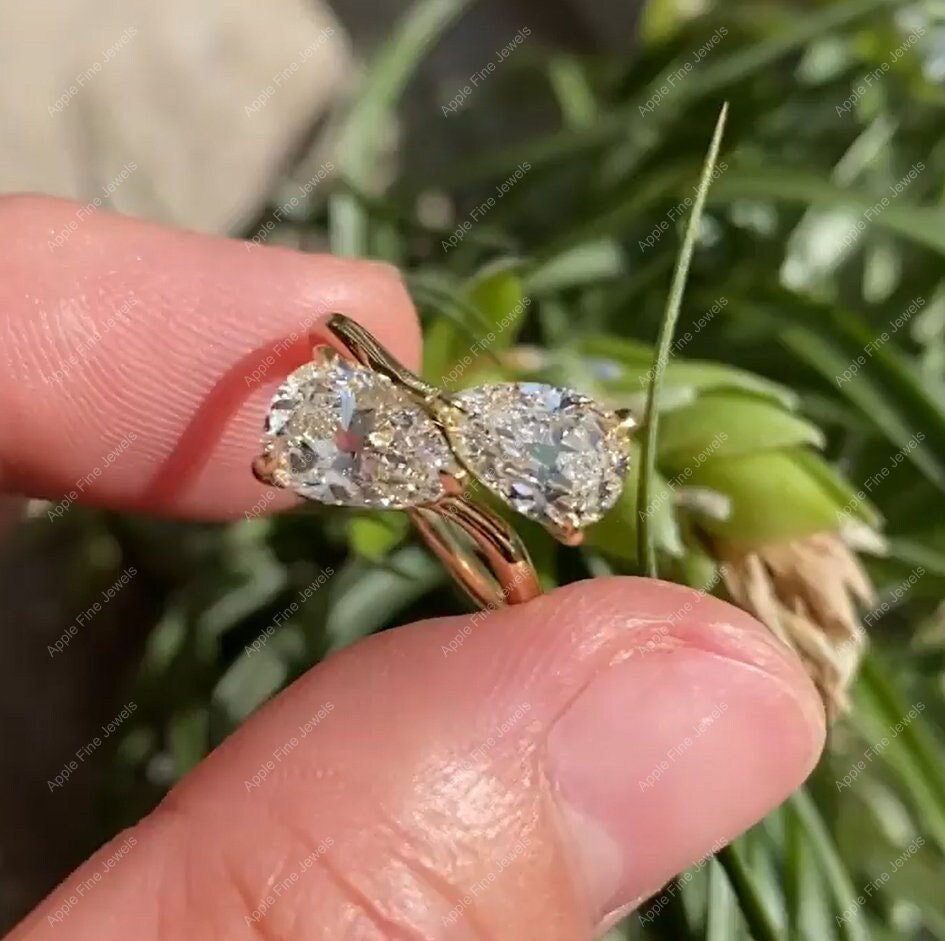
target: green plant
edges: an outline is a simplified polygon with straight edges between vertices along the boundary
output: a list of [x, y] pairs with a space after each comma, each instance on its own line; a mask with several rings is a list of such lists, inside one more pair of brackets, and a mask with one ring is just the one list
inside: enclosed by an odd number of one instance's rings
[[[828, 752], [806, 790], [740, 840], [730, 853], [693, 873], [673, 898], [675, 912], [619, 929], [625, 938], [945, 938], [939, 883], [945, 854], [945, 719], [940, 601], [945, 585], [945, 339], [942, 92], [934, 77], [942, 34], [936, 4], [872, 0], [793, 6], [780, 4], [710, 5], [699, 19], [686, 19], [668, 1], [652, 4], [635, 61], [582, 60], [530, 46], [515, 54], [452, 123], [502, 108], [509, 88], [525, 88], [560, 117], [550, 132], [414, 179], [405, 165], [393, 183], [379, 191], [378, 127], [392, 121], [401, 93], [424, 52], [467, 5], [456, 0], [425, 0], [381, 50], [343, 124], [330, 194], [305, 216], [281, 224], [305, 244], [328, 238], [335, 251], [384, 258], [403, 267], [426, 324], [425, 374], [451, 388], [499, 377], [537, 376], [575, 385], [644, 414], [648, 390], [660, 389], [623, 502], [580, 551], [561, 549], [533, 526], [523, 532], [547, 586], [603, 572], [652, 571], [733, 597], [756, 611], [798, 648], [834, 709], [842, 712], [861, 657], [863, 633], [852, 599], [862, 604], [873, 649], [852, 689], [852, 709], [834, 728]], [[164, 524], [110, 520], [113, 536], [162, 575], [164, 610], [149, 639], [136, 694], [137, 724], [121, 743], [112, 785], [121, 822], [133, 817], [257, 706], [327, 652], [410, 616], [454, 610], [463, 603], [396, 514], [344, 517], [314, 511], [224, 527], [178, 527], [175, 560], [158, 561], [170, 531]], [[722, 100], [730, 101], [728, 128], [700, 226], [685, 297], [670, 288], [682, 230], [694, 209], [700, 167]], [[251, 659], [243, 652], [296, 592], [329, 566], [335, 572], [322, 605], [301, 607]], [[857, 900], [918, 837], [924, 843], [901, 874]], [[130, 782], [158, 756], [168, 773], [145, 789]], [[679, 327], [653, 349], [669, 297]], [[829, 591], [821, 591], [809, 568], [830, 564]], [[878, 598], [853, 559], [859, 549]], [[427, 210], [447, 198], [447, 220]]]

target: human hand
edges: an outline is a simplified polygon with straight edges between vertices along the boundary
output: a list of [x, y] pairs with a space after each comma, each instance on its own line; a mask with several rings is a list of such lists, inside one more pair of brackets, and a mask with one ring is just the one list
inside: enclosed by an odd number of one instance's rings
[[[615, 577], [570, 585], [524, 605], [495, 611], [471, 624], [469, 615], [430, 620], [377, 635], [324, 661], [252, 717], [174, 790], [153, 814], [106, 846], [67, 879], [9, 936], [13, 939], [281, 939], [585, 939], [599, 935], [616, 916], [759, 819], [797, 787], [811, 769], [823, 745], [824, 721], [817, 693], [791, 654], [749, 615], [706, 595], [654, 580]], [[419, 360], [420, 332], [408, 297], [396, 273], [386, 266], [299, 254], [177, 232], [112, 215], [94, 213], [52, 251], [49, 243], [76, 221], [76, 203], [19, 196], [1, 200], [0, 344], [8, 367], [0, 377], [0, 485], [7, 491], [58, 500], [133, 433], [134, 443], [82, 488], [81, 499], [95, 505], [200, 518], [238, 517], [261, 498], [249, 468], [272, 387], [304, 359], [315, 316], [339, 310], [360, 321], [409, 366]], [[74, 348], [92, 334], [99, 338], [77, 358]], [[292, 499], [279, 492], [269, 508], [285, 507]]]

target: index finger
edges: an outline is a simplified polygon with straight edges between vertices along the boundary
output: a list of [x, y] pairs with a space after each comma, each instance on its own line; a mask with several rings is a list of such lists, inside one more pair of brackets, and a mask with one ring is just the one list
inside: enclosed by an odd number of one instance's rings
[[[418, 361], [421, 335], [411, 301], [395, 269], [386, 265], [297, 252], [173, 230], [107, 212], [86, 213], [76, 202], [18, 195], [0, 199], [0, 409], [0, 489], [62, 501], [209, 518], [238, 516], [265, 497], [265, 488], [254, 480], [248, 466], [258, 447], [262, 417], [275, 384], [309, 357], [310, 338], [328, 314], [338, 310], [361, 322], [407, 365]], [[285, 504], [288, 497], [266, 497], [268, 510]]]

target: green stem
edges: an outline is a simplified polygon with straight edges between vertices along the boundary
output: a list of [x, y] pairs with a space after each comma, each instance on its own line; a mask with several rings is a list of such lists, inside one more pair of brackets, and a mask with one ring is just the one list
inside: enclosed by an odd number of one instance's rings
[[739, 852], [733, 844], [723, 848], [716, 854], [716, 858], [723, 868], [737, 899], [750, 932], [755, 941], [784, 941], [783, 934], [765, 905], [749, 870]]
[[637, 505], [639, 525], [637, 531], [638, 556], [648, 577], [658, 577], [655, 544], [648, 513], [650, 485], [655, 473], [659, 399], [664, 371], [668, 360], [701, 219], [720, 148], [728, 110], [727, 103], [721, 109], [702, 171], [692, 211], [689, 217], [681, 249], [677, 260], [668, 300], [657, 344], [657, 352], [648, 389], [644, 414], [641, 453], [641, 469], [638, 480]]

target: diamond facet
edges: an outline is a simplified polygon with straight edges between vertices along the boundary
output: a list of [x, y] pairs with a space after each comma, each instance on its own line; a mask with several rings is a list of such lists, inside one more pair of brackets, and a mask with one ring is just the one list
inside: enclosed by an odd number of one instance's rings
[[533, 520], [565, 530], [578, 529], [598, 520], [614, 505], [622, 490], [629, 460], [628, 434], [619, 417], [579, 392], [538, 383], [484, 385], [451, 396], [450, 404], [455, 406], [445, 418], [448, 437], [458, 457], [469, 470], [514, 509]]
[[402, 508], [434, 501], [445, 492], [441, 472], [456, 473], [459, 468], [442, 433], [428, 414], [386, 376], [344, 359], [332, 356], [305, 365], [288, 376], [273, 398], [265, 424], [264, 453], [272, 465], [272, 483], [324, 504], [354, 507]]

